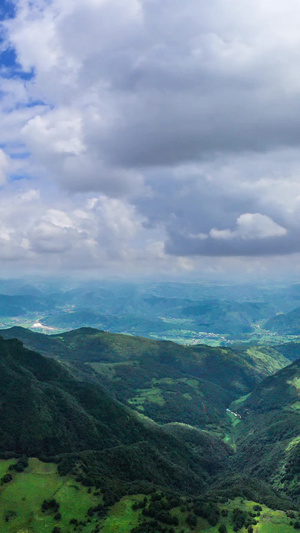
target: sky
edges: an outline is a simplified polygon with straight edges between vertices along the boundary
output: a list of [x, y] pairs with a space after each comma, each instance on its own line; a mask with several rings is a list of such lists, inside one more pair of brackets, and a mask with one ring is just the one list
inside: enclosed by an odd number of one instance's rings
[[0, 11], [0, 273], [74, 272], [135, 276], [150, 275], [198, 277], [298, 275], [300, 267], [300, 36], [299, 28], [300, 6], [296, 0], [210, 0], [84, 0], [2, 0]]

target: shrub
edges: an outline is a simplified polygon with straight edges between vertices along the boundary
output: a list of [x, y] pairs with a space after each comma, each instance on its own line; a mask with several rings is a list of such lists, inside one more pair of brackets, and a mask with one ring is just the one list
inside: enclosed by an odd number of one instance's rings
[[5, 483], [9, 483], [13, 479], [11, 474], [8, 473], [4, 475], [1, 479], [1, 484]]

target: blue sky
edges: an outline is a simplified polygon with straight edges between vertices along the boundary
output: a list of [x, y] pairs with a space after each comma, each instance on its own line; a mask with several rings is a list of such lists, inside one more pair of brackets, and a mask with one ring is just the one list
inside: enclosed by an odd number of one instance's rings
[[244, 0], [181, 1], [127, 0], [125, 9], [122, 0], [16, 0], [2, 3], [1, 19], [0, 124], [0, 264], [1, 272], [62, 271], [69, 270], [120, 275], [174, 275], [198, 277], [231, 275], [258, 276], [298, 273], [300, 206], [300, 78], [299, 74], [300, 38], [297, 24], [300, 8], [297, 1], [255, 0], [250, 4]]
[[[2, 76], [9, 78], [15, 76], [19, 77], [22, 79], [27, 80], [31, 79], [34, 75], [33, 69], [25, 71], [23, 70], [21, 65], [18, 61], [16, 51], [12, 44], [7, 42], [5, 38], [0, 38], [0, 64], [2, 68]], [[9, 19], [13, 19], [16, 14], [16, 7], [15, 3], [10, 0], [2, 0], [0, 11], [0, 21], [5, 21]]]
[[[4, 40], [5, 39], [1, 39], [2, 48], [0, 58], [1, 65], [8, 68], [13, 69], [17, 67], [16, 60], [16, 51], [12, 48], [8, 48]], [[3, 0], [1, 4], [0, 11], [0, 21], [2, 21], [13, 17], [15, 13], [15, 8], [14, 3], [8, 0]]]
[[15, 14], [15, 3], [10, 0], [2, 0], [0, 10], [0, 19], [2, 20], [13, 17]]

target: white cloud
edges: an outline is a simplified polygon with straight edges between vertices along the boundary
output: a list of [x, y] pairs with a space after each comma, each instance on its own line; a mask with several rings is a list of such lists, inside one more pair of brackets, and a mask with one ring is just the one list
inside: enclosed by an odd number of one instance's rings
[[269, 217], [265, 215], [258, 213], [246, 213], [237, 218], [237, 231], [239, 236], [244, 239], [266, 238], [273, 237], [279, 237], [287, 234], [287, 230], [275, 222]]
[[44, 221], [39, 221], [34, 227], [29, 230], [28, 235], [29, 240], [32, 250], [38, 252], [42, 252], [61, 253], [65, 252], [71, 248], [74, 240], [78, 237], [78, 233], [71, 229], [63, 227]]
[[[58, 182], [70, 188], [70, 173], [92, 161], [94, 172], [89, 168], [84, 181], [85, 188], [107, 191], [101, 174], [106, 172], [113, 178], [120, 166], [175, 164], [190, 159], [198, 160], [217, 150], [236, 151], [247, 149], [256, 151], [268, 147], [289, 144], [292, 136], [298, 144], [294, 130], [299, 122], [292, 94], [297, 96], [300, 88], [295, 72], [300, 56], [299, 48], [300, 40], [295, 22], [299, 7], [291, 0], [283, 7], [278, 0], [273, 3], [255, 1], [250, 8], [244, 1], [238, 6], [231, 0], [225, 7], [221, 0], [216, 0], [208, 5], [190, 0], [185, 5], [178, 1], [174, 4], [131, 0], [125, 5], [118, 0], [97, 2], [88, 0], [83, 5], [75, 1], [55, 0], [51, 2], [18, 0], [17, 17], [6, 23], [8, 38], [17, 51], [19, 61], [25, 69], [34, 68], [35, 78], [25, 86], [27, 96], [45, 101], [50, 107], [45, 115], [36, 114], [23, 129], [25, 142], [42, 164], [51, 171], [56, 157], [60, 169]], [[72, 187], [83, 190], [83, 183], [76, 177]], [[61, 161], [63, 155], [72, 154], [74, 158]], [[82, 160], [83, 150], [87, 156]], [[290, 100], [285, 97], [290, 91]]]
[[61, 198], [53, 197], [42, 194], [37, 189], [20, 190], [14, 185], [7, 189], [0, 198], [0, 260], [7, 262], [17, 261], [21, 260], [24, 268], [30, 268], [34, 267], [50, 269], [57, 268], [110, 268], [113, 264], [117, 268], [124, 260], [130, 264], [140, 259], [135, 240], [140, 238], [142, 242], [147, 243], [147, 236], [142, 224], [142, 219], [136, 212], [133, 206], [119, 199], [114, 199], [101, 195], [87, 200], [85, 196], [77, 198], [76, 206], [68, 196]]
[[66, 108], [60, 108], [59, 110], [53, 111], [42, 115], [38, 115], [28, 121], [22, 130], [21, 134], [27, 145], [30, 149], [32, 153], [38, 157], [46, 156], [51, 157], [62, 154], [71, 155], [80, 155], [84, 150], [84, 145], [82, 141], [81, 128], [81, 117], [74, 110]]
[[32, 189], [28, 189], [28, 190], [24, 192], [20, 192], [17, 197], [18, 201], [18, 203], [30, 203], [34, 201], [38, 201], [40, 198], [40, 191], [38, 190]]
[[225, 240], [235, 238], [233, 237], [237, 236], [237, 232], [227, 229], [219, 230], [215, 228], [212, 228], [209, 233], [210, 237], [214, 239], [218, 239]]
[[[0, 186], [7, 186], [8, 207], [0, 202], [4, 238], [15, 256], [17, 247], [28, 261], [42, 261], [73, 265], [96, 264], [148, 264], [186, 269], [195, 267], [195, 256], [206, 256], [284, 254], [297, 252], [300, 217], [300, 109], [298, 104], [300, 95], [300, 37], [298, 26], [300, 7], [296, 1], [242, 0], [183, 1], [132, 0], [87, 0], [83, 3], [73, 0], [16, 0], [16, 16], [3, 24], [6, 42], [15, 49], [20, 67], [33, 76], [10, 76], [8, 67], [0, 72]], [[19, 179], [23, 190], [19, 193], [16, 185], [6, 184], [7, 178]]]
[[48, 210], [42, 219], [46, 222], [54, 225], [61, 228], [70, 228], [74, 227], [74, 225], [69, 216], [63, 211], [56, 209], [48, 209]]
[[215, 228], [211, 229], [210, 236], [214, 239], [220, 239], [224, 240], [236, 238], [240, 238], [244, 240], [255, 239], [260, 239], [274, 237], [280, 237], [287, 234], [287, 230], [276, 223], [268, 216], [257, 213], [246, 213], [239, 216], [237, 220], [236, 229], [232, 230], [227, 229], [219, 230]]
[[5, 184], [9, 168], [10, 163], [9, 158], [1, 148], [0, 151], [0, 186]]

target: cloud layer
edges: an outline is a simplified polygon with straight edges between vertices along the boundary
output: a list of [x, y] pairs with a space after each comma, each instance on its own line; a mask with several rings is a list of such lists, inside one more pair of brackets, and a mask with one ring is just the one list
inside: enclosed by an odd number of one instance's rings
[[134, 271], [147, 265], [154, 270], [212, 268], [211, 256], [223, 268], [225, 258], [245, 258], [244, 265], [254, 257], [283, 256], [300, 252], [299, 226], [300, 218], [300, 78], [298, 66], [300, 61], [299, 4], [294, 0], [283, 3], [277, 0], [232, 1], [127, 0], [126, 6], [119, 0], [87, 0], [83, 3], [73, 0], [15, 0], [15, 14], [2, 21], [2, 50], [10, 50], [16, 59], [1, 67], [0, 128], [0, 183], [3, 193], [1, 225], [2, 259], [83, 267], [119, 265]]

